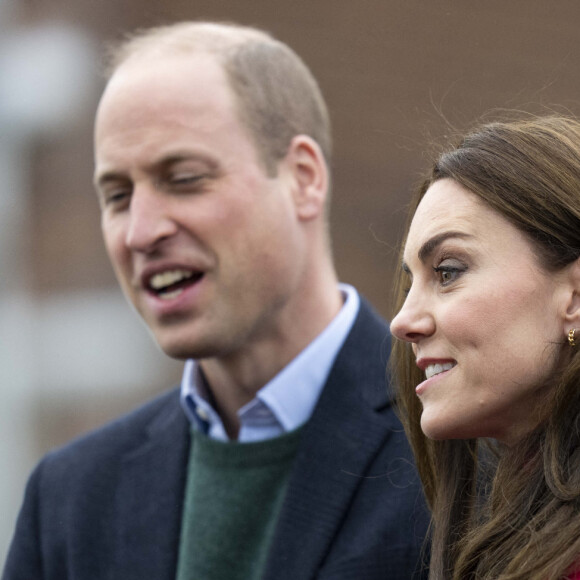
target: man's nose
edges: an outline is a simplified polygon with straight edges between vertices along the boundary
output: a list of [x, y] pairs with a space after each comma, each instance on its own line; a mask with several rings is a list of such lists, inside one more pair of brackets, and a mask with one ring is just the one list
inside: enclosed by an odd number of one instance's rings
[[125, 242], [128, 248], [135, 251], [148, 253], [154, 250], [164, 240], [169, 238], [175, 234], [178, 228], [176, 223], [170, 214], [170, 207], [168, 202], [161, 193], [150, 187], [136, 187], [132, 194], [129, 210], [129, 219]]

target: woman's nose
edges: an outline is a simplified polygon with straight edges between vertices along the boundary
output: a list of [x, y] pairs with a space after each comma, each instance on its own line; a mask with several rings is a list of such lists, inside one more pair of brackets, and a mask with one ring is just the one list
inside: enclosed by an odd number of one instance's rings
[[391, 334], [400, 340], [413, 343], [419, 342], [423, 338], [430, 336], [435, 332], [435, 321], [431, 309], [428, 305], [427, 297], [422, 296], [419, 290], [411, 290], [406, 299], [403, 305], [392, 321], [390, 326]]

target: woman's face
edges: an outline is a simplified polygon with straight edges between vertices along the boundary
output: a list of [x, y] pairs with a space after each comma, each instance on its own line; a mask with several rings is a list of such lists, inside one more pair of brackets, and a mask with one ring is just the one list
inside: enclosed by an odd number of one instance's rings
[[412, 343], [417, 365], [425, 374], [425, 380], [415, 388], [423, 406], [421, 428], [427, 436], [434, 439], [492, 437], [510, 444], [536, 426], [541, 419], [549, 389], [547, 385], [565, 337], [570, 285], [566, 283], [566, 269], [551, 274], [541, 267], [528, 239], [501, 215], [489, 207], [475, 195], [450, 179], [441, 179], [429, 188], [415, 213], [404, 250], [404, 268], [409, 274], [409, 292], [404, 305], [391, 324], [391, 331], [397, 338]]

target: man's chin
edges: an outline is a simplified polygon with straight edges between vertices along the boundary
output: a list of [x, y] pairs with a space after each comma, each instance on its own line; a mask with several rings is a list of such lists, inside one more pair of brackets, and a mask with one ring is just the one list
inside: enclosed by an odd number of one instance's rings
[[198, 350], [194, 345], [177, 341], [163, 341], [156, 338], [156, 342], [163, 352], [169, 357], [178, 360], [185, 360], [193, 358], [200, 358], [197, 354]]
[[206, 340], [202, 340], [199, 335], [198, 330], [190, 321], [178, 320], [165, 320], [161, 322], [157, 320], [149, 320], [144, 316], [143, 318], [151, 336], [158, 346], [168, 357], [180, 360], [185, 360], [193, 358], [200, 358], [200, 354], [205, 353], [209, 347]]
[[164, 353], [169, 357], [178, 360], [197, 359], [210, 358], [215, 356], [219, 351], [215, 344], [199, 340], [192, 340], [190, 337], [186, 339], [181, 339], [174, 337], [160, 336], [154, 334], [155, 341]]

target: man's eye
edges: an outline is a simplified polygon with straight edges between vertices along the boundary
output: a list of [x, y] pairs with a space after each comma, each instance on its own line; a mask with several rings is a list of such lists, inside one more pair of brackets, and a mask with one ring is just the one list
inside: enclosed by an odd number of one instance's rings
[[191, 185], [195, 184], [203, 179], [205, 175], [199, 174], [176, 174], [169, 179], [169, 184], [177, 186], [184, 186]]
[[114, 203], [119, 202], [123, 200], [128, 196], [128, 192], [118, 192], [109, 196], [107, 200], [110, 203]]
[[130, 200], [131, 191], [127, 189], [113, 189], [103, 193], [102, 197], [104, 206], [118, 207], [128, 203], [129, 198]]

